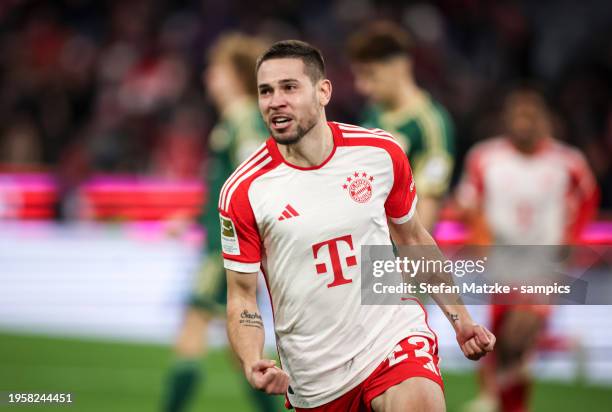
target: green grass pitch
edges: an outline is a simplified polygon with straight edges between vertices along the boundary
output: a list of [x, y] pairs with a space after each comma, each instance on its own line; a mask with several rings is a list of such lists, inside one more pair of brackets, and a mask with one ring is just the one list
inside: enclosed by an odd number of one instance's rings
[[[21, 392], [70, 392], [74, 394], [74, 401], [71, 407], [43, 405], [33, 407], [0, 405], [0, 410], [61, 410], [79, 412], [118, 412], [159, 411], [165, 374], [172, 360], [170, 347], [159, 345], [131, 344], [42, 337], [1, 333], [0, 338], [0, 392], [12, 391]], [[208, 376], [192, 405], [190, 411], [239, 412], [254, 411], [245, 395], [241, 381], [226, 351], [216, 350], [210, 354], [207, 364]], [[612, 387], [604, 387], [538, 382], [534, 392], [533, 408], [536, 412], [612, 411]], [[460, 412], [460, 406], [475, 394], [475, 381], [472, 374], [459, 374], [446, 372], [445, 377], [448, 412]]]

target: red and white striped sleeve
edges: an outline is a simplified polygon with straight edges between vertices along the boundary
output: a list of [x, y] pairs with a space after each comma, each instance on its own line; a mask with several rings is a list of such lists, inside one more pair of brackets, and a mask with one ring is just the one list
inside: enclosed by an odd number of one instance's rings
[[249, 198], [248, 191], [250, 184], [267, 169], [272, 160], [264, 144], [259, 150], [239, 166], [236, 170], [228, 179], [222, 188], [219, 199], [218, 209], [220, 214], [221, 242], [225, 268], [236, 272], [253, 273], [260, 269], [262, 244], [252, 206]]
[[261, 241], [252, 209], [245, 191], [239, 191], [232, 199], [227, 210], [220, 210], [221, 242], [225, 268], [238, 272], [251, 273], [258, 272], [261, 260]]
[[407, 156], [399, 146], [392, 145], [388, 150], [392, 160], [393, 166], [393, 185], [385, 203], [385, 209], [387, 215], [394, 224], [402, 224], [410, 220], [416, 211], [417, 195], [415, 184]]

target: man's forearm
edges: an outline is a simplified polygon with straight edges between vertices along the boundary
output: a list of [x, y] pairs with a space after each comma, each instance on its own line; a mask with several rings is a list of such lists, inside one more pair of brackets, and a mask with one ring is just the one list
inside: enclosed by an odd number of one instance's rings
[[424, 226], [427, 231], [432, 232], [439, 215], [440, 199], [434, 196], [419, 196], [419, 200], [417, 206], [417, 212], [421, 220], [422, 225]]
[[[429, 260], [444, 261], [445, 257], [440, 250], [432, 236], [425, 230], [419, 230], [418, 235], [415, 237], [404, 239], [402, 243], [397, 245], [400, 257], [404, 257]], [[463, 323], [467, 322], [472, 323], [472, 318], [463, 303], [461, 296], [457, 294], [446, 293], [442, 294], [436, 293], [431, 293], [430, 295], [438, 305], [454, 328], [456, 329]], [[454, 285], [454, 280], [452, 275], [442, 271], [434, 274], [429, 274], [428, 279], [423, 278], [424, 274], [417, 274], [416, 277], [421, 281], [427, 281], [431, 286], [443, 285]], [[415, 257], [411, 255], [409, 246], [418, 246], [418, 250], [425, 256], [420, 255]]]
[[[472, 360], [478, 360], [488, 352], [493, 350], [495, 343], [495, 336], [484, 327], [474, 323], [465, 306], [459, 294], [449, 294], [431, 293], [432, 297], [440, 307], [449, 320], [455, 331], [458, 344], [466, 357]], [[414, 218], [405, 223], [396, 225], [390, 224], [391, 235], [398, 249], [399, 256], [418, 261], [446, 261], [444, 256], [431, 236], [422, 226], [417, 213]], [[410, 276], [419, 277], [419, 282], [427, 282], [432, 286], [443, 285], [454, 285], [453, 275], [445, 272], [441, 267], [434, 273], [427, 273], [427, 271], [409, 275], [407, 279], [415, 279]]]
[[451, 305], [446, 303], [451, 295], [447, 294], [441, 299], [432, 294], [432, 298], [434, 299], [449, 321], [455, 330], [459, 329], [461, 324], [469, 323], [473, 323], [473, 320], [467, 309], [463, 303], [461, 302], [461, 298], [457, 295], [458, 300], [462, 303]]
[[263, 321], [256, 303], [240, 297], [233, 297], [228, 300], [227, 313], [227, 324], [228, 336], [232, 347], [242, 365], [245, 372], [249, 366], [261, 359], [263, 350], [264, 340], [264, 328]]
[[[462, 323], [472, 323], [472, 318], [463, 303], [461, 296], [455, 293], [430, 293], [431, 298], [436, 302], [456, 331]], [[417, 274], [414, 279], [419, 278], [420, 281], [426, 281], [429, 285], [434, 286], [445, 285], [450, 286], [454, 286], [454, 280], [452, 275], [445, 272], [438, 272], [433, 274], [429, 274], [427, 278], [423, 277], [427, 275], [421, 273]], [[424, 256], [424, 258], [439, 261], [446, 259], [433, 240], [431, 240], [432, 243], [425, 249], [420, 249], [430, 256]], [[401, 252], [402, 248], [399, 247], [400, 255], [404, 255]]]

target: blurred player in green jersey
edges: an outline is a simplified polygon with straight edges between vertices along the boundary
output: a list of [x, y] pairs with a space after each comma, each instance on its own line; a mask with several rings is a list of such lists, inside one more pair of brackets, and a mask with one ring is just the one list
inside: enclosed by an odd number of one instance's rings
[[410, 52], [410, 37], [402, 28], [390, 22], [377, 22], [352, 35], [348, 45], [357, 90], [367, 98], [370, 104], [367, 108], [361, 123], [363, 127], [384, 129], [397, 138], [409, 157], [419, 195], [418, 212], [425, 227], [430, 231], [436, 222], [442, 198], [447, 191], [452, 173], [454, 159], [453, 128], [449, 114], [441, 105], [432, 99], [427, 92], [417, 86], [413, 76]]
[[[208, 54], [208, 64], [203, 76], [204, 87], [219, 114], [219, 121], [209, 136], [209, 153], [206, 177], [209, 197], [202, 215], [201, 223], [206, 230], [207, 237], [204, 262], [196, 277], [196, 281], [175, 346], [176, 361], [167, 383], [164, 411], [184, 411], [202, 377], [201, 359], [207, 351], [208, 336], [207, 331], [210, 321], [215, 317], [224, 316], [227, 289], [221, 254], [219, 231], [218, 198], [222, 185], [236, 167], [265, 140], [268, 134], [260, 115], [256, 99], [255, 64], [257, 56], [265, 49], [265, 43], [257, 38], [234, 33], [221, 37]], [[245, 385], [252, 393], [259, 410], [268, 412], [276, 409], [274, 399]]]

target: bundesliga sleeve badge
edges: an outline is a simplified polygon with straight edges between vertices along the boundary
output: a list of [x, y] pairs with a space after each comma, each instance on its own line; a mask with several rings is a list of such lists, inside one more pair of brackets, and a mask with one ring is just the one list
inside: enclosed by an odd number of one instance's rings
[[240, 255], [240, 249], [239, 244], [234, 225], [231, 219], [224, 217], [220, 215], [221, 237], [222, 249], [225, 254], [232, 255]]

